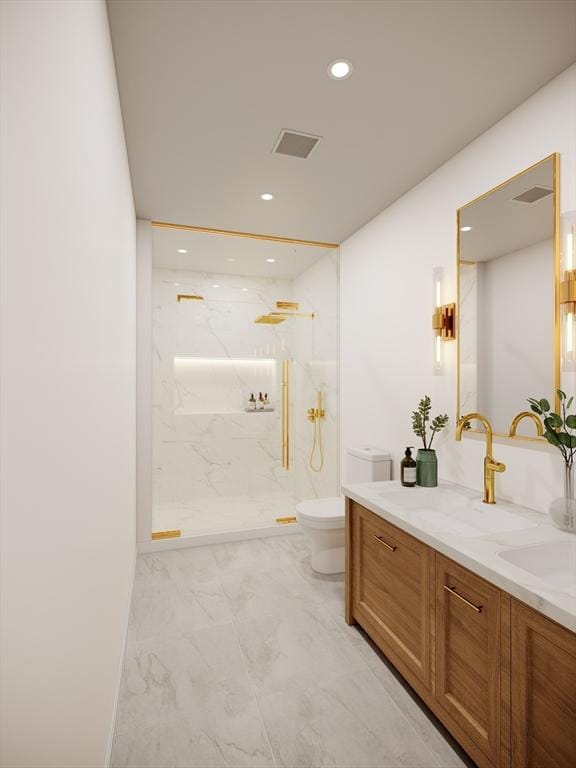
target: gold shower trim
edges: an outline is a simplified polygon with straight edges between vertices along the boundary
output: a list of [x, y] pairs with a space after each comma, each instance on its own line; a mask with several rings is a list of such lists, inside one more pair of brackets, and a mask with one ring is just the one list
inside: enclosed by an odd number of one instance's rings
[[189, 225], [185, 225], [168, 222], [158, 221], [151, 221], [152, 227], [183, 230], [197, 232], [207, 234], [215, 234], [232, 237], [249, 238], [268, 241], [333, 249], [339, 248], [339, 244], [317, 241], [255, 233], [219, 229]]
[[299, 302], [283, 301], [276, 301], [276, 310], [282, 310], [297, 311], [299, 308]]
[[181, 532], [180, 528], [175, 530], [157, 531], [151, 533], [152, 540], [159, 540], [173, 538], [177, 538], [181, 537]]
[[286, 517], [279, 517], [274, 520], [278, 524], [292, 524], [297, 522], [297, 517], [295, 516], [290, 516]]

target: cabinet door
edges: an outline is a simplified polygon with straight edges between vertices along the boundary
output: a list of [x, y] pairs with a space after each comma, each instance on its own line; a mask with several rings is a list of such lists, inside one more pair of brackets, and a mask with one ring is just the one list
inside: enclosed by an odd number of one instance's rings
[[512, 720], [512, 765], [516, 768], [565, 768], [576, 765], [576, 635], [513, 599], [512, 604], [512, 649], [511, 672], [512, 687], [511, 694]]
[[437, 700], [492, 763], [497, 766], [500, 761], [500, 636], [500, 592], [497, 588], [450, 560], [436, 553], [436, 643], [435, 692]]
[[410, 681], [414, 682], [414, 678], [426, 687], [430, 687], [430, 579], [431, 550], [425, 545], [354, 502], [352, 508], [352, 608], [354, 617], [366, 630], [389, 658]]

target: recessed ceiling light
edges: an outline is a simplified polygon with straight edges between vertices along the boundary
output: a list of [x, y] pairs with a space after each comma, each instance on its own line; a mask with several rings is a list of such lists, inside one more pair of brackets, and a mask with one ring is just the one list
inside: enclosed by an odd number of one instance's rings
[[244, 287], [240, 289], [242, 290], [240, 291], [247, 292], [248, 290], [248, 288]]
[[220, 287], [219, 284], [214, 284], [213, 283], [212, 288], [216, 289]]
[[179, 249], [176, 251], [180, 254], [186, 254], [188, 252], [187, 249]]
[[274, 258], [268, 258], [265, 260], [269, 263], [273, 263], [277, 260]]
[[260, 195], [260, 198], [265, 201], [270, 201], [274, 199], [274, 195], [270, 193], [264, 193]]
[[173, 286], [181, 286], [181, 283], [179, 282], [173, 282]]
[[351, 61], [344, 59], [338, 59], [331, 63], [328, 68], [328, 73], [333, 79], [340, 80], [345, 79], [351, 75], [353, 67]]
[[232, 263], [236, 261], [236, 259], [232, 257], [228, 257], [227, 260], [227, 262]]
[[462, 232], [467, 232], [472, 230], [472, 227], [470, 226], [464, 226], [459, 230]]

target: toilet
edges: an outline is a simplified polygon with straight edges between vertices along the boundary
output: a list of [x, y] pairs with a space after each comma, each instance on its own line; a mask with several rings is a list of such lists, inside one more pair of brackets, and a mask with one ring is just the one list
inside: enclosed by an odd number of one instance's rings
[[[311, 542], [311, 565], [314, 570], [323, 574], [334, 574], [343, 573], [345, 568], [345, 548], [344, 539], [345, 517], [345, 503], [343, 497], [331, 497], [303, 501], [297, 504], [296, 513], [299, 523]], [[391, 456], [385, 451], [372, 447], [348, 448], [347, 453], [347, 482], [371, 482], [391, 479]]]

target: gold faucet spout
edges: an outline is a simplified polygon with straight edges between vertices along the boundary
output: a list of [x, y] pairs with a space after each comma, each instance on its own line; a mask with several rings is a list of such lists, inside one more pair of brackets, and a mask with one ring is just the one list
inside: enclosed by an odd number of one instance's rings
[[510, 425], [508, 435], [510, 437], [515, 437], [518, 426], [523, 419], [529, 418], [536, 424], [537, 437], [542, 437], [544, 433], [543, 425], [537, 415], [528, 411], [524, 411], [517, 414], [513, 419]]
[[483, 502], [491, 504], [495, 504], [495, 495], [494, 474], [503, 472], [507, 469], [504, 463], [496, 461], [492, 456], [493, 440], [493, 431], [490, 422], [481, 414], [475, 412], [463, 416], [458, 422], [455, 436], [457, 441], [460, 441], [462, 437], [462, 432], [467, 424], [472, 420], [476, 420], [481, 422], [485, 428], [486, 440], [486, 453], [484, 461], [484, 495]]

